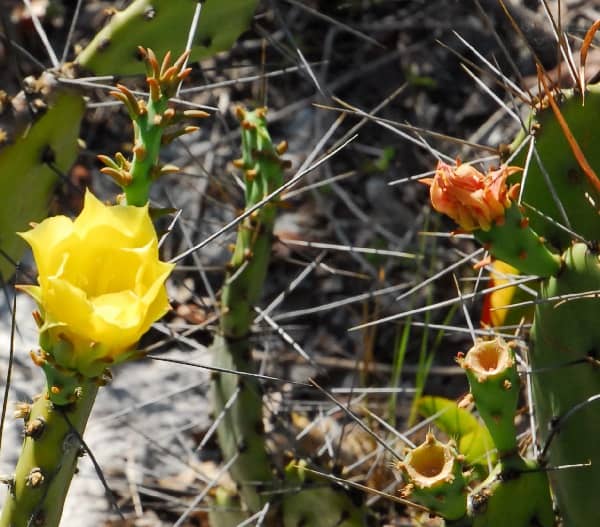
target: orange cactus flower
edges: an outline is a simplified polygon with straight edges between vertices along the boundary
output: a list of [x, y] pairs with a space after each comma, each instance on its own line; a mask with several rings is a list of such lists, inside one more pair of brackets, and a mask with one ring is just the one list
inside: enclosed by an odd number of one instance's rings
[[420, 180], [430, 187], [430, 196], [433, 207], [439, 212], [443, 213], [454, 219], [463, 231], [469, 232], [480, 229], [488, 231], [494, 223], [500, 223], [504, 220], [505, 211], [516, 197], [519, 189], [519, 184], [507, 185], [507, 178], [522, 169], [514, 166], [504, 166], [496, 170], [490, 170], [487, 174], [483, 174], [468, 163], [461, 164], [458, 160], [454, 167], [439, 160], [434, 178]]

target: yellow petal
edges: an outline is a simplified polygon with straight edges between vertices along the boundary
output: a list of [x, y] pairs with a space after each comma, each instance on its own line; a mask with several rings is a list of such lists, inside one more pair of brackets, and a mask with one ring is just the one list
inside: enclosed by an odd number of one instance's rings
[[136, 246], [142, 246], [152, 239], [157, 237], [151, 220], [148, 213], [148, 207], [138, 207], [121, 205], [111, 206], [105, 205], [94, 196], [91, 192], [87, 191], [85, 197], [84, 208], [79, 216], [75, 221], [75, 228], [82, 239], [88, 238], [92, 230], [100, 228], [106, 228], [136, 242]]
[[142, 300], [147, 307], [146, 319], [144, 324], [150, 327], [152, 323], [160, 318], [169, 311], [170, 307], [164, 283], [169, 275], [174, 265], [160, 262], [159, 268], [163, 271], [157, 276], [154, 282], [148, 289]]
[[39, 270], [39, 286], [27, 286], [22, 288], [36, 299], [44, 316], [44, 325], [41, 329], [49, 340], [67, 337], [76, 350], [75, 363], [61, 364], [69, 368], [78, 368], [80, 372], [96, 372], [95, 367], [90, 369], [90, 363], [108, 358], [118, 361], [120, 355], [126, 356], [152, 324], [170, 308], [164, 284], [174, 265], [159, 261], [157, 237], [146, 207], [120, 206], [106, 206], [88, 192], [85, 198], [84, 210], [74, 222], [63, 216], [47, 220], [23, 236], [32, 246]]
[[55, 216], [46, 219], [32, 229], [18, 234], [31, 246], [38, 270], [39, 277], [43, 280], [47, 277], [56, 273], [61, 263], [64, 251], [72, 244], [74, 235], [73, 222], [65, 216]]
[[39, 304], [41, 304], [42, 294], [41, 288], [39, 286], [27, 285], [17, 285], [17, 289], [24, 292], [28, 294]]
[[140, 299], [130, 291], [105, 294], [93, 299], [94, 318], [95, 332], [103, 336], [98, 341], [110, 348], [117, 349], [124, 349], [134, 345], [149, 328], [143, 324], [146, 309]]
[[[86, 250], [71, 251], [65, 264], [61, 277], [85, 291], [88, 297], [94, 297], [109, 293], [118, 292], [124, 290], [135, 290], [136, 277], [139, 268], [148, 265], [141, 254], [134, 249], [111, 248], [105, 240], [97, 240], [85, 244]], [[100, 241], [101, 246], [95, 244]]]
[[95, 333], [92, 321], [93, 309], [84, 291], [65, 280], [55, 277], [50, 277], [46, 288], [42, 290], [42, 305], [50, 323], [55, 322], [60, 322], [69, 328], [72, 333], [85, 337], [93, 341], [98, 341], [100, 336]]

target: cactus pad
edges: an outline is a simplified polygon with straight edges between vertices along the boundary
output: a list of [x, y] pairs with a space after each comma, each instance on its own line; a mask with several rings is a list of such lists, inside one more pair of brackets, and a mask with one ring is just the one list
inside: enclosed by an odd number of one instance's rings
[[[168, 50], [177, 55], [184, 51], [189, 27], [198, 1], [192, 0], [135, 0], [125, 9], [114, 14], [109, 22], [77, 57], [77, 62], [86, 69], [98, 75], [113, 74], [134, 74], [144, 72], [144, 67], [137, 52], [138, 46], [152, 47], [158, 56], [163, 56]], [[191, 56], [192, 60], [200, 60], [230, 48], [239, 35], [246, 29], [257, 5], [257, 0], [238, 0], [216, 1], [203, 2], [198, 30], [194, 38]]]
[[[3, 201], [0, 211], [0, 246], [5, 254], [14, 261], [20, 260], [25, 248], [25, 244], [15, 233], [26, 229], [31, 221], [39, 221], [47, 216], [53, 189], [58, 179], [56, 170], [66, 173], [74, 161], [78, 150], [77, 143], [80, 122], [84, 111], [84, 103], [81, 96], [62, 92], [55, 100], [44, 115], [13, 143], [0, 151], [0, 196]], [[0, 275], [5, 282], [14, 273], [14, 265], [4, 256], [0, 256]]]

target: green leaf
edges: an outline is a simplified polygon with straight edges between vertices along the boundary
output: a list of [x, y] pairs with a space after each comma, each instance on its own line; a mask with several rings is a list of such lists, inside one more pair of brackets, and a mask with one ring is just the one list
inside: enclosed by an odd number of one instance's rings
[[464, 455], [469, 464], [482, 465], [487, 465], [489, 459], [494, 462], [495, 456], [492, 439], [486, 427], [472, 414], [468, 411], [459, 407], [456, 402], [442, 397], [425, 396], [418, 400], [418, 412], [426, 418], [436, 416], [433, 421], [439, 429], [448, 435], [456, 439], [459, 452]]
[[15, 143], [0, 150], [0, 247], [4, 254], [0, 255], [0, 275], [5, 282], [14, 274], [14, 264], [8, 260], [19, 261], [25, 249], [25, 243], [17, 236], [15, 232], [28, 230], [30, 222], [39, 222], [47, 216], [52, 193], [58, 177], [56, 172], [43, 159], [51, 159], [54, 167], [63, 173], [67, 172], [74, 161], [78, 150], [77, 141], [79, 134], [79, 128], [85, 107], [81, 96], [70, 93], [61, 93], [45, 114], [30, 127]]
[[[77, 62], [87, 69], [98, 75], [115, 74], [135, 74], [145, 72], [145, 67], [138, 57], [137, 46], [151, 47], [160, 61], [168, 50], [176, 57], [184, 51], [188, 35], [188, 31], [198, 2], [191, 0], [135, 0], [125, 9], [113, 15], [110, 21], [77, 57]], [[258, 0], [215, 0], [203, 3], [198, 29], [194, 37], [191, 56], [191, 60], [200, 60], [230, 48], [242, 32], [247, 28], [255, 10]]]

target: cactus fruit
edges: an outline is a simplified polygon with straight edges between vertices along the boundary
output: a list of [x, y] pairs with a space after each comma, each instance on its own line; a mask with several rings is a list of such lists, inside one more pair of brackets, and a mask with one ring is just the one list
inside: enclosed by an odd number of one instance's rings
[[[195, 0], [135, 0], [125, 10], [114, 13], [108, 23], [79, 55], [76, 60], [81, 66], [97, 75], [117, 74], [125, 75], [143, 72], [137, 46], [152, 47], [159, 56], [164, 56], [169, 50], [178, 55], [184, 51], [187, 37], [186, 30], [199, 2]], [[194, 37], [191, 52], [191, 60], [200, 60], [211, 56], [220, 51], [227, 50], [247, 27], [257, 5], [257, 0], [229, 0], [203, 2], [198, 29]]]
[[514, 420], [519, 394], [519, 382], [514, 353], [510, 346], [501, 337], [490, 341], [478, 341], [469, 351], [465, 357], [459, 357], [458, 361], [462, 368], [466, 371], [471, 393], [477, 403], [477, 408], [491, 435], [494, 443], [501, 457], [515, 452], [517, 448], [517, 435]]
[[84, 110], [83, 97], [69, 92], [56, 93], [47, 110], [22, 136], [17, 138], [14, 143], [4, 147], [0, 152], [0, 195], [4, 201], [0, 209], [0, 245], [3, 254], [0, 258], [0, 276], [6, 282], [14, 272], [14, 262], [20, 259], [26, 246], [15, 232], [25, 230], [31, 221], [39, 221], [47, 216], [53, 191], [58, 178], [58, 174], [67, 172], [75, 160], [78, 150], [77, 143], [80, 123]]
[[466, 463], [475, 467], [486, 476], [488, 464], [495, 462], [496, 456], [493, 447], [493, 442], [487, 427], [480, 422], [468, 409], [460, 407], [455, 401], [440, 397], [426, 396], [419, 399], [418, 406], [419, 413], [426, 418], [432, 418], [437, 428], [455, 440], [458, 453], [463, 455]]
[[408, 498], [426, 507], [440, 516], [448, 520], [461, 520], [467, 513], [467, 482], [463, 474], [463, 464], [464, 458], [457, 453], [454, 443], [445, 444], [437, 440], [432, 433], [428, 433], [426, 439], [423, 444], [409, 451], [403, 462], [398, 463], [397, 468], [403, 472], [405, 479], [408, 483], [403, 490], [403, 497]]
[[410, 451], [403, 462], [397, 466], [403, 471], [407, 484], [402, 494], [429, 508], [445, 519], [447, 527], [501, 527], [507, 525], [515, 527], [527, 527], [531, 526], [554, 527], [555, 521], [547, 474], [537, 461], [524, 459], [518, 453], [516, 428], [514, 423], [519, 391], [519, 382], [514, 354], [511, 346], [499, 338], [487, 341], [477, 341], [465, 356], [459, 355], [458, 362], [467, 371], [472, 397], [497, 449], [499, 460], [485, 480], [471, 490], [470, 485], [477, 476], [476, 472], [463, 472], [464, 456], [458, 456], [452, 445], [446, 445], [436, 440], [430, 433], [422, 445]]

